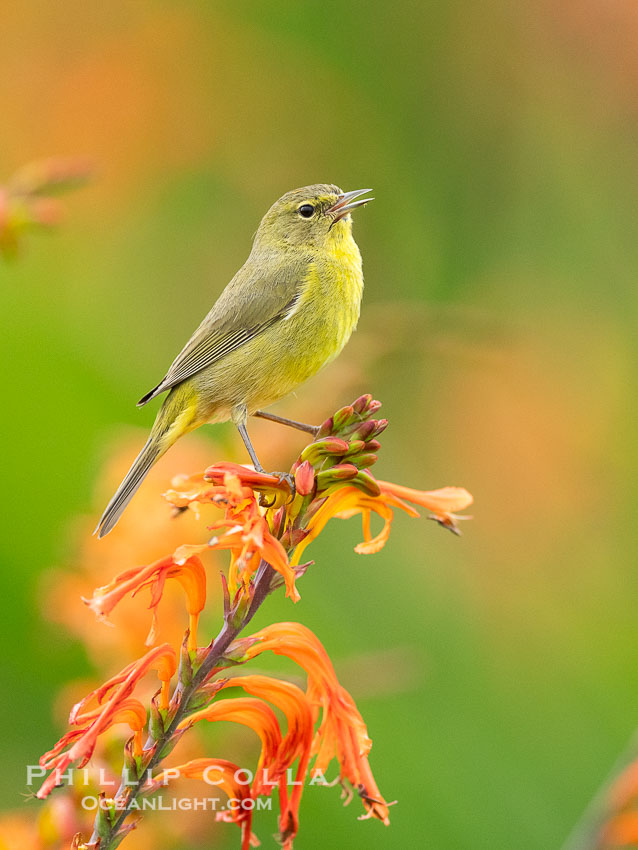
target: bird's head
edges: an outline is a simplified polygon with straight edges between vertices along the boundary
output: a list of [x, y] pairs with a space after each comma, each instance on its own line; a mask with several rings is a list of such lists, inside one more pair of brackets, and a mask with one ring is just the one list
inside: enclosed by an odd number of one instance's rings
[[255, 238], [255, 244], [265, 248], [286, 247], [301, 247], [310, 250], [327, 246], [331, 240], [338, 241], [351, 234], [352, 221], [350, 212], [374, 199], [360, 197], [372, 190], [367, 189], [344, 192], [337, 186], [326, 184], [316, 184], [288, 192], [276, 201], [268, 211], [261, 222]]

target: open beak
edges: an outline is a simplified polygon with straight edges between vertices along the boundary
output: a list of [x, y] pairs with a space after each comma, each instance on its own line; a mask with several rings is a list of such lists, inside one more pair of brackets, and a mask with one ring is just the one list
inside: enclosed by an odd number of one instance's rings
[[353, 210], [370, 202], [375, 198], [361, 198], [359, 197], [373, 190], [369, 189], [363, 189], [361, 190], [354, 190], [340, 195], [335, 204], [326, 210], [326, 214], [331, 215], [335, 222], [341, 219]]

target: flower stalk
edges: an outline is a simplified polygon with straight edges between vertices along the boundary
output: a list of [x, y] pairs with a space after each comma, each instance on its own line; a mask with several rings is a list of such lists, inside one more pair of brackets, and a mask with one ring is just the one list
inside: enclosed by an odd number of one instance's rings
[[98, 814], [94, 831], [86, 847], [108, 850], [117, 846], [123, 825], [131, 813], [133, 804], [143, 788], [143, 784], [140, 780], [157, 766], [167, 754], [167, 748], [177, 733], [180, 723], [191, 707], [192, 699], [214, 668], [223, 662], [226, 651], [251, 620], [269, 593], [273, 570], [265, 562], [259, 576], [256, 580], [253, 602], [241, 620], [234, 623], [226, 620], [217, 636], [212, 642], [199, 668], [193, 675], [189, 683], [184, 686], [181, 682], [177, 685], [179, 696], [179, 703], [170, 720], [163, 729], [156, 729], [157, 738], [150, 736], [152, 740], [150, 757], [145, 760], [141, 757], [134, 765], [136, 784], [130, 784], [131, 774], [130, 769], [124, 772], [124, 778], [113, 800], [121, 802], [118, 815], [108, 819], [109, 823], [103, 823], [105, 819]]

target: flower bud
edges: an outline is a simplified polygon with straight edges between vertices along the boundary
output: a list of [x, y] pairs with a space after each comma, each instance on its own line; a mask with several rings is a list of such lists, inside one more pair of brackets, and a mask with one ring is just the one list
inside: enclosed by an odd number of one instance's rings
[[333, 429], [335, 432], [340, 430], [347, 425], [351, 421], [353, 414], [353, 407], [350, 405], [342, 408], [333, 415]]
[[323, 456], [330, 455], [342, 456], [348, 451], [349, 443], [339, 437], [329, 436], [309, 444], [301, 454], [301, 461], [308, 461], [312, 464], [318, 463]]
[[357, 425], [353, 430], [351, 436], [353, 439], [365, 442], [369, 438], [370, 438], [376, 433], [377, 421], [373, 419], [364, 421]]
[[360, 470], [357, 475], [355, 480], [351, 482], [368, 495], [373, 496], [379, 496], [381, 492], [379, 485], [375, 478], [370, 474], [362, 470]]
[[373, 433], [374, 438], [379, 435], [387, 428], [388, 424], [388, 419], [381, 419], [379, 420], [375, 420], [376, 424], [376, 427]]
[[349, 458], [355, 455], [364, 450], [366, 446], [364, 441], [359, 439], [354, 439], [349, 441], [349, 446], [345, 456]]
[[295, 478], [295, 485], [297, 493], [303, 496], [309, 495], [312, 491], [314, 487], [315, 476], [313, 467], [306, 459], [296, 470], [294, 474]]
[[360, 415], [361, 415], [368, 411], [370, 403], [372, 402], [372, 396], [369, 394], [364, 394], [355, 401], [352, 406], [354, 411]]
[[344, 463], [342, 464], [338, 464], [327, 470], [335, 480], [349, 480], [357, 475], [357, 468], [351, 463]]
[[333, 433], [334, 427], [333, 417], [328, 417], [321, 425], [317, 434], [317, 437], [320, 438], [329, 435]]
[[318, 491], [324, 490], [336, 483], [342, 481], [347, 481], [356, 477], [358, 472], [357, 467], [350, 463], [338, 464], [328, 469], [318, 472], [316, 478]]
[[361, 469], [367, 468], [371, 466], [376, 462], [378, 458], [375, 453], [368, 452], [364, 452], [352, 458], [351, 460], [355, 465]]

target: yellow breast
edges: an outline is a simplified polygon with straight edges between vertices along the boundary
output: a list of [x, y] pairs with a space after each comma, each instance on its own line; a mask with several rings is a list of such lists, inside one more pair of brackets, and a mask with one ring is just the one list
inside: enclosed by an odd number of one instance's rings
[[322, 349], [323, 359], [321, 365], [337, 356], [356, 327], [358, 321], [363, 290], [363, 279], [361, 255], [352, 235], [350, 221], [338, 222], [331, 232], [331, 237], [323, 248], [316, 253], [314, 260], [309, 266], [299, 310], [303, 309], [312, 325], [320, 343], [317, 347]]

